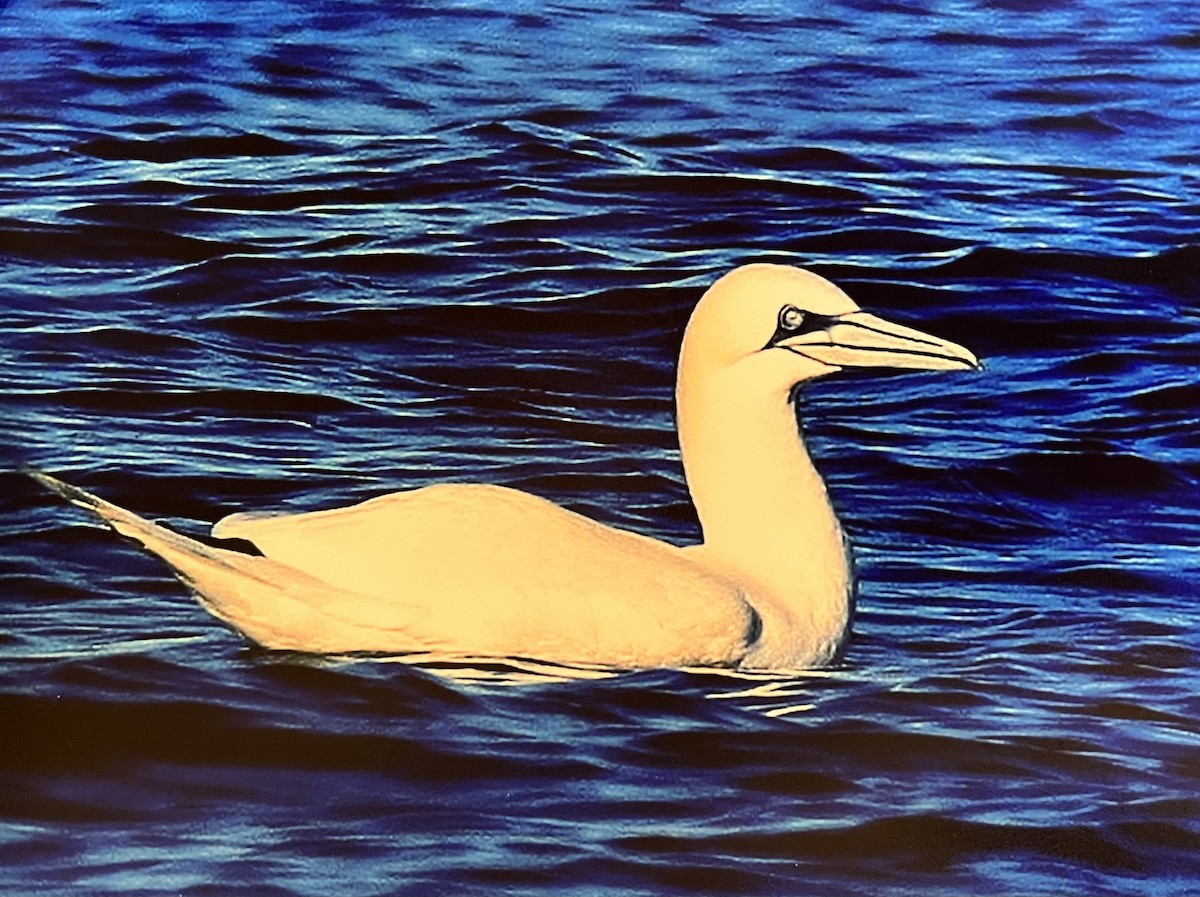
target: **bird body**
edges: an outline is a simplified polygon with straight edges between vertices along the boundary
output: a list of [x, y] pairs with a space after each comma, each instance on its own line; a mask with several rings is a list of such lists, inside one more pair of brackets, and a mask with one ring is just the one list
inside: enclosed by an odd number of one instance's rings
[[791, 400], [798, 385], [847, 366], [969, 370], [978, 362], [960, 346], [864, 313], [835, 285], [801, 268], [751, 264], [720, 279], [698, 303], [685, 332], [676, 387], [680, 442], [685, 472], [703, 531], [703, 544], [683, 548], [602, 524], [531, 495], [501, 486], [444, 484], [386, 495], [353, 506], [298, 514], [238, 513], [217, 523], [213, 536], [249, 540], [263, 556], [203, 545], [42, 473], [33, 474], [45, 485], [101, 516], [110, 526], [162, 557], [213, 614], [264, 647], [324, 653], [427, 651], [600, 664], [620, 668], [708, 665], [779, 669], [826, 665], [842, 652], [851, 629], [853, 590], [848, 548], [822, 481], [807, 453]]
[[331, 633], [330, 651], [463, 650], [475, 654], [579, 661], [591, 658], [597, 645], [605, 645], [605, 662], [622, 667], [734, 663], [744, 654], [752, 613], [735, 584], [711, 571], [668, 543], [603, 525], [531, 494], [492, 485], [443, 484], [382, 496], [351, 507], [274, 517], [235, 515], [218, 523], [213, 535], [248, 539], [269, 557], [363, 599], [337, 609], [351, 619], [369, 624], [374, 634], [367, 640], [351, 629], [342, 643]]

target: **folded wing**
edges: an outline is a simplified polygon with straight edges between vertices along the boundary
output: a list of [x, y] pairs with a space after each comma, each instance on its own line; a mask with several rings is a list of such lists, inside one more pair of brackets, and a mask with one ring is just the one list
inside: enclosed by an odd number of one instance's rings
[[[496, 486], [438, 485], [415, 491], [391, 494], [347, 508], [289, 515], [238, 514], [220, 521], [212, 532], [217, 538], [237, 537], [254, 543], [267, 557], [332, 585], [337, 596], [329, 611], [354, 623], [356, 629], [380, 633], [376, 643], [355, 645], [355, 650], [446, 650], [502, 656], [526, 656], [568, 662], [597, 661], [616, 666], [734, 664], [743, 657], [756, 626], [755, 614], [734, 585], [702, 568], [672, 545], [602, 525], [528, 494]], [[397, 643], [390, 634], [411, 640], [414, 631], [428, 644]]]

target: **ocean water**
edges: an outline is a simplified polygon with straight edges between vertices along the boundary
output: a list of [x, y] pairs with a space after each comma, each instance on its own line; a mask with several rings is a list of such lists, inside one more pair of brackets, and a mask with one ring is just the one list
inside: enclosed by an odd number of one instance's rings
[[[0, 384], [0, 892], [7, 894], [1179, 894], [1200, 892], [1200, 524], [1200, 12], [1193, 3], [1079, 0], [598, 3], [11, 0], [0, 9]], [[517, 658], [451, 662], [301, 656], [256, 650], [209, 618], [162, 566], [16, 473], [28, 461], [188, 533], [236, 509], [318, 509], [443, 480], [495, 482], [533, 491], [605, 522], [685, 544], [699, 535], [678, 461], [671, 404], [674, 360], [690, 306], [718, 274], [747, 261], [801, 263], [836, 281], [868, 309], [966, 344], [985, 360], [982, 372], [830, 377], [800, 399], [806, 434], [855, 549], [860, 602], [854, 640], [839, 667], [787, 677], [657, 669], [580, 679]]]

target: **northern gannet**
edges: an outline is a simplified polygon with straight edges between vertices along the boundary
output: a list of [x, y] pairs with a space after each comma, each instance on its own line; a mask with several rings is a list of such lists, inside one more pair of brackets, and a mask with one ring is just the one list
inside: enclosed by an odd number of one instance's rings
[[814, 273], [787, 265], [752, 264], [723, 276], [700, 299], [685, 330], [676, 385], [678, 429], [685, 475], [702, 527], [703, 543], [684, 548], [604, 525], [527, 493], [500, 486], [445, 484], [390, 494], [348, 507], [294, 514], [238, 513], [215, 524], [213, 537], [248, 539], [262, 556], [201, 544], [38, 471], [30, 475], [162, 558], [212, 614], [263, 647], [324, 654], [438, 652], [596, 664], [614, 668], [721, 666], [749, 669], [798, 669], [828, 664], [839, 656], [850, 633], [853, 588], [848, 547], [824, 485], [806, 450], [792, 402], [797, 387], [843, 368], [972, 369], [979, 364], [966, 348], [863, 312], [841, 289]]

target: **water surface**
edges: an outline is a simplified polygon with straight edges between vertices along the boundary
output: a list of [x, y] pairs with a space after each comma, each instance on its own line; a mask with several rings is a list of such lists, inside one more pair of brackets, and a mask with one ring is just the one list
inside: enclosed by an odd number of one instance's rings
[[1188, 3], [770, 3], [443, 3], [13, 0], [0, 13], [0, 413], [9, 472], [24, 459], [190, 533], [238, 508], [326, 508], [437, 481], [486, 481], [527, 489], [608, 523], [682, 543], [699, 536], [678, 462], [671, 407], [674, 358], [690, 306], [719, 273], [749, 260], [805, 264], [835, 280], [867, 308], [966, 344], [987, 361], [982, 373], [831, 378], [811, 387], [800, 404], [807, 435], [855, 547], [861, 596], [855, 638], [843, 666], [790, 678], [669, 670], [550, 682], [519, 661], [454, 664], [321, 659], [256, 651], [209, 619], [164, 568], [11, 472], [0, 475], [0, 889], [5, 893], [519, 894], [1080, 893], [1167, 894], [1200, 890], [1200, 687], [1197, 646], [1200, 294], [1200, 13]]

